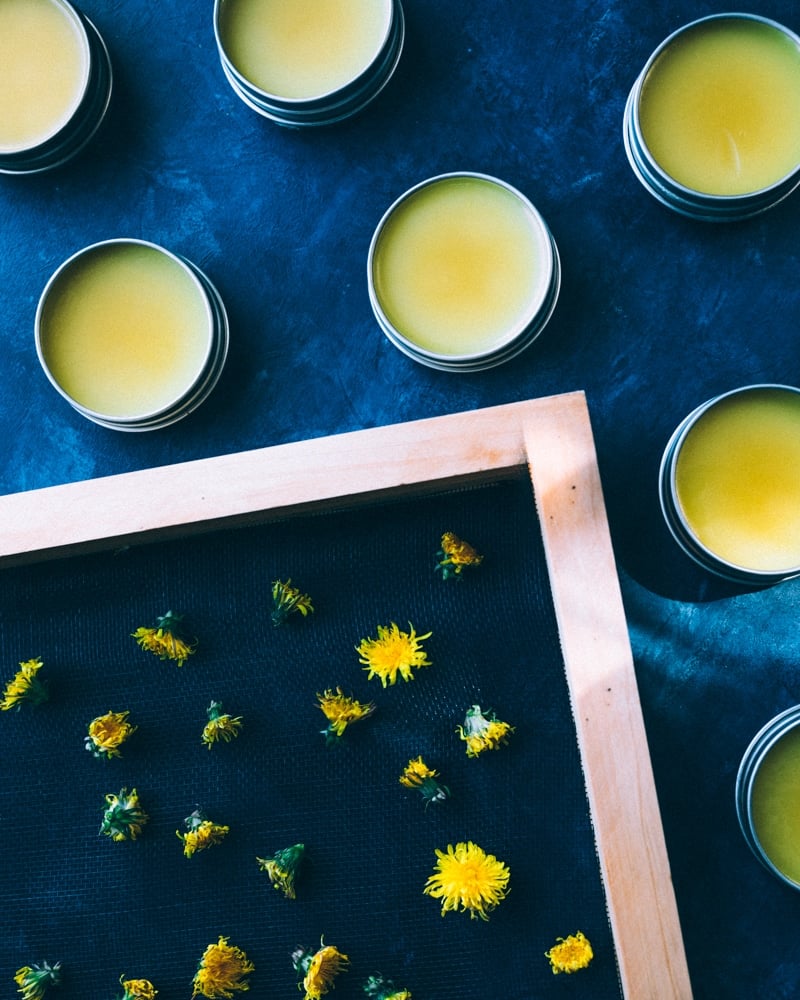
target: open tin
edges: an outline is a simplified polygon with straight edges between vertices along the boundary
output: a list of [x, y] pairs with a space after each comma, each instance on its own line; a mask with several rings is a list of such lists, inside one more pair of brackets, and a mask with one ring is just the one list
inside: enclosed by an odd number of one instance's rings
[[297, 127], [330, 125], [356, 115], [376, 98], [390, 80], [401, 57], [405, 34], [404, 14], [400, 0], [294, 0], [289, 4], [266, 0], [214, 0], [214, 30], [222, 68], [234, 92], [251, 109], [281, 125]]
[[629, 93], [624, 113], [623, 136], [628, 159], [638, 179], [661, 203], [683, 215], [705, 221], [735, 221], [758, 214], [780, 202], [800, 184], [800, 37], [783, 25], [762, 16], [740, 13], [722, 13], [700, 18], [671, 33], [653, 52]]
[[17, 6], [16, 0], [6, 0], [0, 11], [0, 55], [8, 45], [5, 57], [0, 59], [0, 82], [7, 108], [0, 122], [0, 174], [32, 174], [52, 169], [72, 159], [88, 144], [102, 123], [110, 102], [112, 86], [112, 69], [109, 54], [103, 39], [91, 21], [67, 0], [41, 0]]
[[520, 354], [538, 337], [554, 311], [560, 287], [560, 261], [555, 241], [542, 216], [528, 199], [508, 183], [488, 175], [472, 172], [455, 172], [435, 176], [411, 188], [388, 208], [374, 232], [368, 252], [367, 271], [369, 298], [375, 318], [388, 340], [404, 354], [429, 367], [447, 371], [476, 372], [497, 366]]
[[160, 430], [192, 413], [208, 396], [219, 380], [228, 353], [229, 327], [224, 304], [215, 286], [195, 264], [151, 242], [125, 238], [104, 241], [85, 248], [66, 260], [51, 277], [40, 297], [35, 320], [35, 336], [38, 358], [50, 382], [77, 412], [101, 426], [122, 431]]

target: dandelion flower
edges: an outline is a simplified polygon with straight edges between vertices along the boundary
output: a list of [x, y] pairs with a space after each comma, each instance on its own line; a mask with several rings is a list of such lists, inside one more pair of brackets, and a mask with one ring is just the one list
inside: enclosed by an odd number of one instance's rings
[[285, 581], [275, 580], [272, 585], [273, 609], [270, 617], [274, 626], [282, 625], [290, 614], [296, 611], [305, 617], [314, 610], [310, 596], [303, 594], [291, 584], [291, 579]]
[[123, 996], [118, 1000], [155, 1000], [158, 992], [150, 981], [146, 979], [137, 979], [125, 980], [123, 975], [120, 979], [120, 983], [124, 991]]
[[329, 725], [321, 732], [326, 738], [326, 742], [330, 744], [334, 743], [343, 736], [348, 725], [369, 717], [374, 713], [376, 707], [374, 703], [363, 703], [353, 698], [344, 695], [341, 688], [337, 687], [335, 692], [331, 689], [326, 689], [322, 694], [317, 693], [320, 709], [328, 720]]
[[61, 984], [60, 961], [52, 965], [45, 961], [22, 967], [15, 972], [14, 981], [19, 987], [18, 991], [22, 996], [22, 1000], [42, 1000], [49, 986], [57, 986]]
[[95, 757], [109, 759], [115, 757], [121, 757], [120, 747], [138, 728], [127, 721], [129, 711], [119, 712], [108, 711], [105, 715], [96, 718], [88, 725], [88, 735], [85, 739], [85, 746]]
[[435, 569], [441, 572], [444, 580], [452, 578], [462, 579], [463, 570], [467, 567], [474, 567], [480, 565], [483, 559], [470, 544], [462, 540], [453, 533], [448, 531], [442, 535], [440, 549], [437, 553], [438, 560]]
[[473, 705], [467, 711], [463, 726], [456, 727], [460, 737], [467, 744], [466, 753], [468, 757], [477, 757], [486, 750], [494, 750], [507, 743], [509, 735], [514, 732], [514, 727], [497, 719], [492, 711], [484, 715], [479, 705]]
[[235, 992], [249, 991], [249, 983], [244, 978], [254, 971], [254, 966], [244, 951], [237, 947], [228, 944], [228, 938], [220, 936], [216, 944], [211, 944], [206, 948], [194, 977], [192, 998], [200, 996], [216, 1000], [233, 998]]
[[189, 656], [195, 652], [197, 647], [197, 640], [189, 641], [183, 636], [181, 629], [182, 615], [170, 611], [156, 619], [156, 625], [152, 627], [139, 627], [132, 634], [141, 648], [152, 653], [162, 660], [172, 660], [180, 667], [184, 665]]
[[99, 833], [109, 836], [115, 841], [135, 840], [142, 831], [144, 824], [148, 821], [148, 817], [141, 807], [135, 787], [129, 794], [124, 787], [118, 795], [110, 794], [105, 796], [106, 806]]
[[321, 938], [320, 948], [315, 950], [297, 948], [291, 956], [296, 971], [304, 977], [298, 987], [305, 990], [304, 1000], [318, 1000], [334, 986], [333, 981], [340, 972], [345, 971], [349, 961], [348, 955], [341, 954], [335, 946], [325, 945]]
[[441, 900], [443, 917], [447, 911], [469, 912], [472, 918], [488, 919], [488, 915], [507, 895], [510, 872], [506, 865], [471, 842], [458, 842], [455, 847], [449, 844], [446, 853], [436, 849], [438, 859], [434, 873], [428, 879], [423, 893]]
[[48, 700], [49, 694], [46, 685], [36, 676], [43, 665], [42, 659], [34, 658], [20, 663], [19, 669], [12, 680], [7, 683], [0, 705], [0, 710], [6, 711], [14, 708], [18, 710], [26, 702], [34, 707]]
[[389, 626], [377, 626], [378, 638], [364, 638], [356, 648], [361, 661], [368, 673], [368, 679], [378, 677], [385, 689], [388, 684], [395, 685], [398, 674], [406, 681], [413, 680], [413, 669], [430, 665], [427, 655], [421, 646], [421, 642], [431, 636], [431, 632], [418, 636], [409, 622], [409, 633], [401, 631], [394, 622]]
[[421, 756], [408, 762], [399, 780], [402, 785], [408, 788], [419, 790], [427, 807], [432, 802], [441, 802], [449, 797], [449, 789], [435, 780], [440, 773], [428, 766]]
[[387, 979], [380, 975], [369, 976], [364, 984], [363, 989], [366, 995], [372, 1000], [412, 1000], [412, 993], [405, 989], [398, 989], [391, 980]]
[[190, 816], [186, 817], [184, 821], [187, 830], [184, 834], [176, 830], [176, 835], [184, 842], [184, 856], [189, 859], [196, 853], [221, 842], [229, 832], [230, 827], [217, 824], [209, 820], [200, 808], [194, 810]]
[[279, 850], [269, 859], [256, 858], [261, 870], [267, 873], [275, 889], [283, 892], [286, 899], [296, 899], [295, 881], [305, 854], [305, 847], [301, 842], [292, 846]]
[[570, 974], [587, 967], [593, 958], [593, 951], [590, 943], [582, 932], [578, 932], [565, 938], [557, 938], [557, 943], [544, 955], [549, 959], [554, 975], [562, 972]]
[[210, 750], [214, 743], [221, 739], [226, 742], [230, 742], [234, 738], [238, 736], [242, 725], [242, 717], [234, 717], [222, 711], [222, 704], [212, 700], [207, 710], [208, 721], [203, 730], [202, 741]]

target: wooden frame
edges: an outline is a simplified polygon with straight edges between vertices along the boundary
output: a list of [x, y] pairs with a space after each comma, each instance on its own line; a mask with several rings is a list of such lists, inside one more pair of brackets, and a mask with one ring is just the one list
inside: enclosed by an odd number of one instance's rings
[[689, 1000], [691, 991], [625, 619], [608, 528], [589, 417], [584, 394], [578, 392], [295, 443], [0, 497], [0, 567], [256, 521], [274, 520], [321, 508], [349, 507], [387, 497], [419, 495], [447, 486], [519, 476], [529, 469], [545, 550], [574, 719], [623, 994], [630, 999]]

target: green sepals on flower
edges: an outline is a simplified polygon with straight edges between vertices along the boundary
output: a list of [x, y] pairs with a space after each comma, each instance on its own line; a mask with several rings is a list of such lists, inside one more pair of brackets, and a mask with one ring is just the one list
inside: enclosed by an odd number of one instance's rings
[[571, 974], [587, 967], [594, 957], [591, 944], [582, 932], [578, 932], [565, 938], [557, 937], [557, 942], [545, 955], [550, 962], [553, 974], [565, 973]]
[[450, 790], [435, 779], [440, 775], [438, 771], [429, 767], [423, 760], [422, 755], [417, 758], [409, 761], [399, 779], [400, 783], [405, 787], [418, 790], [421, 794], [426, 807], [433, 802], [442, 802], [450, 796]]
[[44, 662], [38, 657], [19, 663], [19, 669], [12, 680], [7, 683], [0, 705], [0, 710], [6, 711], [14, 708], [19, 710], [23, 704], [29, 704], [34, 707], [48, 700], [49, 692], [45, 683], [38, 678], [38, 673]]
[[207, 710], [208, 721], [203, 729], [202, 740], [209, 750], [214, 743], [220, 740], [229, 742], [239, 735], [242, 725], [242, 717], [234, 717], [222, 711], [223, 705], [219, 702], [212, 700]]
[[467, 744], [466, 751], [467, 757], [477, 757], [486, 750], [495, 750], [507, 743], [510, 734], [514, 732], [514, 727], [507, 723], [497, 719], [493, 712], [483, 713], [479, 705], [473, 705], [467, 710], [463, 726], [458, 726], [456, 730], [463, 741]]
[[117, 712], [109, 711], [104, 715], [96, 718], [88, 725], [88, 734], [85, 738], [85, 748], [92, 753], [95, 757], [107, 759], [121, 756], [120, 746], [139, 728], [127, 722], [129, 711]]
[[271, 614], [272, 623], [276, 627], [284, 623], [292, 612], [298, 612], [304, 617], [314, 611], [311, 598], [292, 585], [290, 579], [286, 581], [277, 580], [272, 582], [272, 592], [273, 608]]
[[256, 858], [260, 869], [267, 873], [274, 888], [282, 892], [287, 899], [296, 899], [295, 883], [305, 855], [305, 847], [303, 843], [299, 843], [279, 850], [269, 859]]
[[190, 858], [196, 853], [221, 842], [229, 832], [230, 828], [213, 822], [208, 819], [202, 810], [198, 806], [184, 821], [186, 832], [176, 831], [176, 835], [181, 839], [184, 845], [183, 853], [186, 858]]
[[436, 849], [437, 862], [435, 871], [428, 879], [423, 893], [441, 900], [441, 911], [442, 917], [449, 911], [469, 912], [472, 919], [478, 917], [488, 921], [488, 914], [507, 896], [510, 871], [506, 865], [472, 842], [459, 842], [454, 846], [449, 844], [446, 853]]
[[370, 717], [375, 711], [376, 706], [373, 702], [363, 703], [351, 697], [344, 695], [341, 688], [337, 687], [335, 692], [331, 689], [327, 689], [322, 693], [317, 693], [319, 707], [327, 719], [329, 724], [321, 733], [325, 738], [328, 745], [336, 744], [344, 734], [348, 726], [363, 719]]
[[124, 974], [120, 978], [120, 984], [124, 992], [117, 1000], [154, 1000], [157, 996], [158, 992], [150, 981], [146, 979], [134, 979], [126, 980]]
[[368, 679], [378, 676], [384, 689], [388, 684], [394, 685], [399, 674], [404, 681], [414, 680], [413, 669], [431, 665], [420, 643], [431, 636], [432, 632], [418, 636], [409, 622], [409, 633], [401, 631], [396, 623], [392, 623], [388, 626], [377, 626], [377, 638], [364, 638], [356, 648], [359, 655], [359, 662], [365, 665], [364, 669], [368, 671]]
[[228, 1000], [234, 996], [234, 992], [249, 991], [249, 985], [245, 977], [254, 971], [255, 967], [242, 949], [228, 944], [228, 938], [220, 936], [217, 942], [209, 945], [205, 950], [193, 979], [193, 989], [192, 998], [200, 996], [215, 1000]]
[[470, 544], [460, 538], [452, 532], [447, 531], [442, 535], [439, 550], [436, 554], [437, 560], [435, 571], [441, 572], [443, 579], [462, 579], [463, 570], [468, 567], [475, 567], [480, 565], [483, 559]]
[[22, 1000], [41, 1000], [45, 997], [47, 990], [50, 986], [59, 986], [61, 982], [61, 962], [51, 964], [44, 960], [43, 962], [21, 967], [15, 974], [14, 981], [19, 987], [18, 991], [22, 996]]
[[158, 617], [154, 626], [137, 628], [132, 634], [141, 648], [154, 654], [161, 660], [173, 660], [180, 668], [191, 655], [195, 653], [197, 646], [197, 639], [188, 640], [182, 630], [181, 622], [184, 616], [169, 611], [164, 615]]
[[366, 995], [372, 1000], [412, 1000], [412, 994], [409, 990], [403, 989], [398, 989], [391, 980], [387, 979], [380, 975], [369, 976], [363, 986], [363, 989]]
[[129, 840], [136, 840], [149, 818], [142, 808], [135, 787], [129, 794], [126, 788], [122, 788], [117, 795], [109, 794], [105, 796], [106, 807], [100, 829], [100, 834], [107, 835], [117, 842]]
[[304, 1000], [318, 1000], [334, 987], [334, 980], [339, 973], [346, 970], [349, 960], [348, 956], [341, 953], [335, 946], [325, 945], [321, 938], [319, 949], [296, 948], [291, 957], [295, 970], [302, 977], [297, 987], [305, 991]]

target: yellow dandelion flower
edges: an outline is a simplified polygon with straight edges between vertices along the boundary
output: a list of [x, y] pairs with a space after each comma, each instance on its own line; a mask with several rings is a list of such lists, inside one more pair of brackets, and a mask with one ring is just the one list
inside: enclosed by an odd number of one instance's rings
[[214, 743], [221, 739], [225, 742], [229, 742], [240, 734], [242, 723], [242, 717], [233, 717], [229, 714], [222, 711], [222, 704], [212, 700], [207, 710], [208, 721], [203, 730], [202, 741], [210, 750]]
[[190, 642], [183, 637], [180, 624], [184, 617], [169, 610], [165, 615], [158, 617], [154, 627], [139, 627], [132, 634], [141, 648], [152, 653], [162, 660], [173, 660], [179, 667], [183, 666], [189, 656], [195, 652], [197, 647], [196, 639]]
[[144, 825], [148, 820], [148, 816], [141, 807], [135, 787], [129, 794], [124, 787], [118, 795], [110, 794], [105, 796], [106, 806], [99, 833], [109, 836], [116, 842], [137, 839]]
[[440, 775], [437, 770], [429, 768], [421, 756], [409, 761], [399, 779], [400, 783], [408, 788], [419, 790], [427, 806], [432, 802], [440, 802], [449, 797], [449, 789], [435, 780]]
[[442, 535], [440, 549], [437, 553], [438, 561], [435, 568], [442, 573], [442, 579], [452, 578], [461, 579], [463, 570], [467, 567], [472, 567], [480, 565], [483, 559], [470, 544], [464, 541], [452, 532], [447, 531]]
[[235, 992], [249, 991], [249, 983], [244, 978], [254, 971], [255, 967], [242, 949], [228, 944], [228, 938], [220, 936], [216, 944], [211, 944], [206, 948], [194, 977], [192, 998], [201, 996], [215, 1000], [232, 998]]
[[330, 724], [322, 732], [328, 743], [333, 743], [343, 736], [348, 725], [370, 717], [374, 712], [376, 707], [374, 703], [363, 703], [351, 697], [344, 695], [341, 688], [337, 687], [335, 692], [331, 689], [327, 689], [322, 693], [317, 693], [319, 707]]
[[298, 948], [292, 954], [292, 960], [296, 971], [304, 976], [298, 988], [306, 990], [304, 1000], [318, 1000], [334, 986], [333, 981], [340, 972], [345, 971], [349, 961], [348, 956], [341, 953], [335, 946], [327, 945], [321, 940], [319, 949], [313, 950]]
[[261, 870], [267, 873], [275, 889], [283, 892], [285, 898], [296, 899], [295, 882], [305, 854], [305, 847], [301, 842], [278, 851], [269, 859], [256, 858]]
[[507, 743], [509, 735], [514, 732], [514, 727], [505, 722], [498, 720], [492, 711], [484, 715], [479, 705], [474, 705], [467, 710], [463, 726], [456, 727], [461, 739], [467, 743], [466, 754], [470, 757], [477, 757], [486, 750], [495, 750]]
[[120, 979], [120, 983], [123, 989], [124, 993], [120, 1000], [155, 1000], [158, 992], [150, 981], [146, 979], [137, 979], [125, 980], [123, 975]]
[[49, 694], [46, 686], [37, 676], [44, 663], [38, 657], [19, 663], [19, 669], [12, 680], [7, 683], [2, 700], [0, 700], [0, 710], [6, 711], [14, 708], [18, 709], [25, 703], [35, 706], [47, 701]]
[[271, 615], [271, 619], [274, 626], [280, 626], [292, 612], [298, 612], [304, 617], [314, 611], [311, 598], [292, 585], [290, 579], [286, 581], [277, 580], [272, 583], [272, 591], [273, 607]]
[[17, 970], [14, 977], [14, 981], [19, 987], [18, 991], [22, 996], [22, 1000], [43, 1000], [49, 985], [58, 986], [61, 981], [61, 963], [57, 962], [52, 965], [45, 961], [41, 963], [35, 963], [29, 966], [24, 966]]
[[405, 989], [398, 989], [391, 980], [380, 975], [368, 976], [363, 988], [365, 993], [370, 1000], [412, 1000], [412, 993]]
[[209, 820], [199, 808], [184, 820], [187, 829], [185, 833], [176, 830], [177, 837], [182, 840], [184, 847], [183, 853], [186, 858], [190, 858], [196, 853], [221, 842], [229, 832], [230, 827], [217, 824]]
[[432, 632], [418, 636], [409, 622], [409, 633], [401, 631], [394, 622], [389, 626], [377, 626], [378, 638], [363, 638], [355, 650], [359, 653], [359, 662], [365, 664], [364, 669], [368, 671], [368, 679], [378, 677], [385, 689], [388, 684], [395, 685], [398, 674], [406, 681], [413, 680], [413, 669], [431, 665], [420, 643], [430, 637]]
[[459, 842], [454, 846], [449, 844], [446, 853], [436, 849], [437, 861], [435, 872], [427, 879], [424, 893], [441, 900], [443, 917], [447, 911], [469, 911], [471, 918], [488, 919], [488, 915], [507, 895], [510, 872], [507, 866], [472, 842]]
[[96, 718], [88, 725], [88, 735], [85, 739], [85, 746], [94, 756], [109, 759], [113, 757], [121, 757], [120, 747], [138, 728], [127, 721], [129, 711], [117, 712], [109, 711], [104, 715]]
[[565, 938], [557, 938], [557, 943], [544, 955], [549, 959], [553, 973], [557, 974], [562, 972], [570, 974], [587, 967], [593, 958], [593, 951], [590, 943], [582, 932], [578, 932]]

